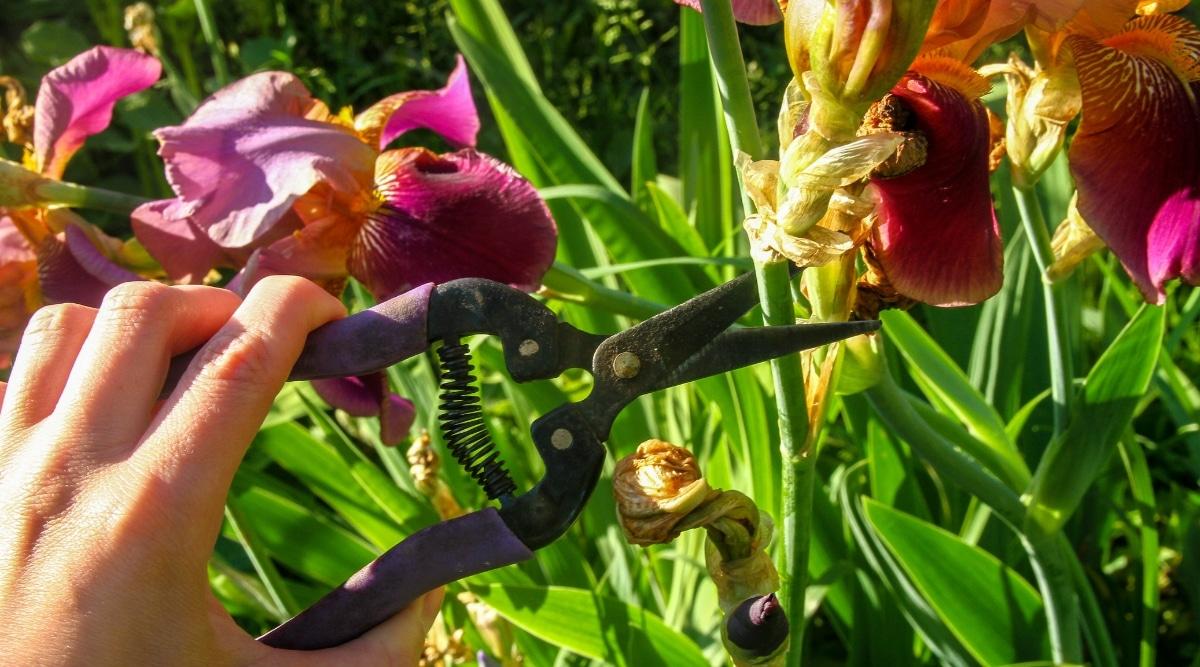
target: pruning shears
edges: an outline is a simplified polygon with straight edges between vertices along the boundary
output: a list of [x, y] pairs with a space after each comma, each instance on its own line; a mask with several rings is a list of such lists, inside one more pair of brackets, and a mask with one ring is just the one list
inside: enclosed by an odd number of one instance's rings
[[[531, 559], [536, 551], [562, 536], [582, 511], [601, 475], [607, 439], [616, 416], [639, 396], [879, 329], [877, 320], [739, 328], [735, 323], [758, 302], [753, 273], [747, 273], [621, 332], [607, 336], [584, 332], [558, 319], [554, 312], [530, 295], [503, 284], [476, 277], [423, 285], [347, 318], [312, 331], [289, 379], [302, 380], [359, 375], [379, 371], [423, 351], [438, 341], [442, 380], [440, 420], [448, 449], [497, 505], [422, 529], [397, 544], [304, 611], [259, 638], [266, 645], [292, 649], [320, 649], [348, 642], [391, 617], [429, 590], [472, 575]], [[546, 470], [542, 480], [520, 494], [490, 440], [473, 380], [469, 351], [462, 338], [478, 333], [499, 337], [510, 376], [518, 382], [553, 378], [574, 367], [591, 372], [595, 382], [587, 398], [555, 408], [531, 424], [531, 437]], [[187, 360], [176, 358], [172, 378], [178, 378]]]

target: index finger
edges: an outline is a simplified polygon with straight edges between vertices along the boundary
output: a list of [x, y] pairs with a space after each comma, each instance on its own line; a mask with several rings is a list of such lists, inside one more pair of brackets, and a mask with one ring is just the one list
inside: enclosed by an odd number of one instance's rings
[[211, 516], [218, 526], [221, 506], [235, 470], [300, 353], [309, 332], [323, 324], [346, 315], [342, 303], [311, 282], [294, 276], [271, 276], [257, 283], [226, 324], [201, 348], [147, 430], [146, 438], [135, 456], [155, 474], [189, 497], [213, 504]]

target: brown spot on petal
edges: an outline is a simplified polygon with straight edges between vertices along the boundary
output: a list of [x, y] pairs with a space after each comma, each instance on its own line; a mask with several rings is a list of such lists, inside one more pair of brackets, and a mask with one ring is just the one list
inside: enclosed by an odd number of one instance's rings
[[889, 93], [876, 102], [870, 107], [858, 132], [858, 136], [888, 132], [900, 134], [904, 139], [893, 156], [879, 165], [870, 175], [879, 178], [892, 178], [904, 175], [924, 165], [927, 157], [928, 142], [925, 136], [914, 127], [912, 112], [898, 96]]

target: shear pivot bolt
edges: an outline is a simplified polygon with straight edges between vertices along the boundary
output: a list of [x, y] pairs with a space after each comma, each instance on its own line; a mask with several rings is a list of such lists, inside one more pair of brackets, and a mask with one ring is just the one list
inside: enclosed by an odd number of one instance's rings
[[526, 339], [520, 343], [518, 350], [519, 354], [523, 357], [529, 357], [538, 353], [540, 346], [536, 340], [530, 339]]
[[625, 379], [630, 379], [636, 377], [640, 370], [640, 359], [636, 354], [626, 351], [618, 354], [613, 358], [612, 365], [613, 371], [618, 378]]
[[552, 432], [551, 437], [551, 444], [557, 449], [564, 450], [570, 447], [573, 442], [573, 436], [570, 431], [560, 428]]

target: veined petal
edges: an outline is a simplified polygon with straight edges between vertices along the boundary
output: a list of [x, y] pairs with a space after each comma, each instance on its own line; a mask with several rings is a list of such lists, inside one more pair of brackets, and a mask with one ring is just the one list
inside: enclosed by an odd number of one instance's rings
[[220, 90], [201, 105], [182, 125], [157, 130], [168, 179], [179, 198], [162, 209], [162, 216], [175, 221], [187, 219], [223, 248], [250, 248], [263, 240], [298, 198], [321, 182], [350, 199], [369, 194], [376, 150], [364, 143], [353, 130], [337, 123], [315, 119], [328, 116], [323, 107], [294, 75], [280, 72], [266, 72], [247, 77]]
[[237, 265], [233, 258], [236, 252], [221, 248], [187, 218], [171, 219], [164, 216], [163, 212], [167, 207], [178, 204], [173, 200], [159, 200], [140, 205], [131, 215], [132, 228], [137, 238], [154, 259], [158, 261], [172, 280], [185, 283], [199, 283], [211, 269], [219, 265]]
[[536, 289], [554, 258], [557, 230], [550, 213], [533, 186], [510, 167], [489, 156], [469, 149], [441, 155], [422, 149], [409, 148], [385, 152], [377, 163], [376, 187], [384, 203], [370, 214], [350, 249], [349, 272], [368, 286], [379, 300], [424, 282], [441, 282], [468, 276], [488, 278], [527, 290]]
[[105, 129], [111, 121], [114, 105], [121, 98], [149, 87], [161, 76], [161, 65], [157, 59], [134, 50], [97, 46], [75, 57], [62, 66], [53, 70], [43, 78], [36, 102], [34, 133], [34, 150], [36, 163], [42, 174], [60, 179], [67, 162], [87, 138]]
[[1165, 283], [1178, 276], [1191, 283], [1200, 282], [1200, 115], [1195, 98], [1200, 91], [1194, 66], [1200, 53], [1200, 30], [1178, 17], [1158, 15], [1135, 19], [1126, 30], [1102, 44], [1078, 35], [1066, 40], [1074, 55], [1083, 97], [1083, 119], [1069, 150], [1071, 172], [1077, 185], [1079, 214], [1113, 251], [1149, 302], [1163, 303]]
[[989, 123], [983, 104], [951, 86], [910, 71], [892, 91], [911, 111], [910, 127], [897, 129], [921, 132], [928, 140], [926, 164], [893, 179], [871, 179], [881, 198], [871, 241], [875, 255], [893, 287], [903, 295], [935, 306], [958, 306], [978, 303], [997, 292], [1003, 280], [1001, 243], [988, 185]]
[[[735, 20], [742, 23], [752, 25], [767, 25], [779, 22], [783, 18], [779, 0], [732, 0], [732, 7]], [[697, 11], [702, 11], [700, 0], [675, 0], [677, 4], [689, 7]]]
[[[110, 287], [126, 282], [141, 280], [140, 276], [117, 264], [98, 248], [79, 224], [71, 224], [64, 230], [64, 241], [75, 260], [81, 268], [93, 277]], [[99, 230], [95, 230], [95, 234], [102, 234]]]
[[354, 125], [367, 143], [381, 150], [402, 134], [416, 128], [426, 128], [435, 132], [457, 147], [474, 147], [481, 126], [471, 92], [467, 68], [463, 56], [457, 55], [455, 67], [443, 88], [435, 91], [409, 91], [392, 95], [376, 103], [355, 118]]

